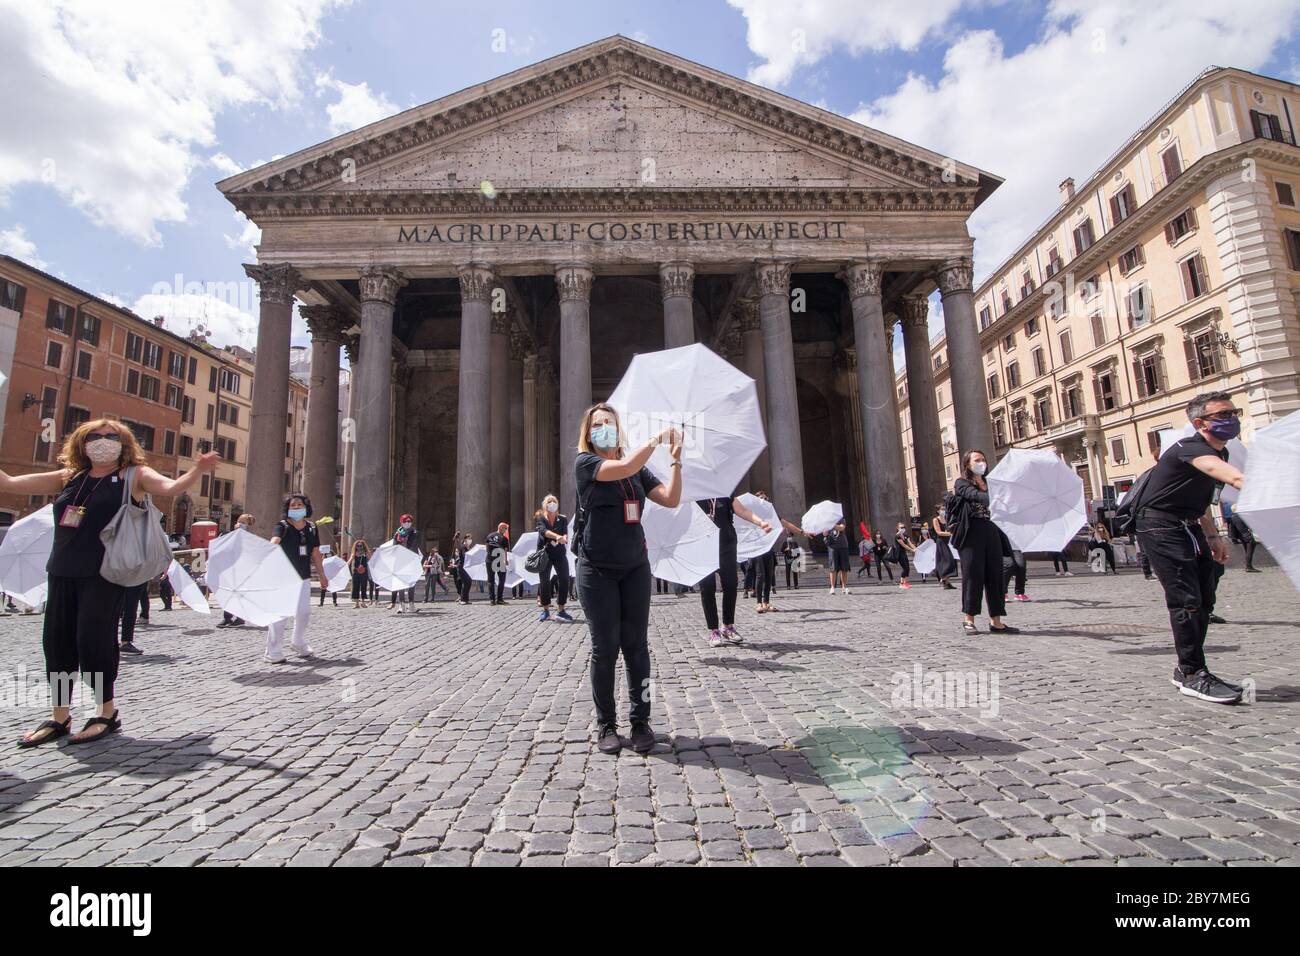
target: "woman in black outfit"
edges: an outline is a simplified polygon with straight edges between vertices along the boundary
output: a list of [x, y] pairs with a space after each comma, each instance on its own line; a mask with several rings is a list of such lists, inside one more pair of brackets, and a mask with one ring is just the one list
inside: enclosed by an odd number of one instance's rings
[[73, 681], [78, 671], [92, 687], [99, 711], [69, 743], [85, 743], [121, 729], [121, 722], [115, 703], [115, 684], [119, 663], [117, 627], [129, 589], [106, 581], [99, 572], [106, 552], [99, 535], [122, 507], [124, 471], [130, 467], [131, 497], [147, 494], [173, 498], [192, 488], [202, 471], [212, 471], [220, 458], [214, 451], [200, 456], [192, 469], [176, 479], [168, 479], [149, 467], [133, 433], [118, 421], [99, 419], [82, 424], [67, 437], [58, 459], [60, 470], [15, 477], [0, 471], [0, 492], [19, 495], [54, 495], [55, 528], [53, 546], [47, 568], [49, 584], [43, 634], [45, 664], [53, 704], [51, 718], [17, 741], [20, 747], [33, 747], [67, 735], [71, 726], [70, 703]]
[[369, 606], [369, 580], [368, 561], [369, 557], [368, 546], [364, 539], [358, 539], [354, 542], [349, 562], [351, 573], [351, 593], [354, 609]]
[[472, 535], [466, 533], [458, 541], [454, 550], [454, 564], [458, 594], [458, 602], [467, 606], [470, 602], [471, 578], [465, 566], [465, 556], [473, 546]]
[[560, 513], [558, 500], [552, 493], [543, 498], [542, 509], [535, 514], [535, 529], [538, 535], [538, 544], [545, 544], [549, 564], [539, 582], [539, 621], [549, 620], [552, 594], [552, 575], [554, 579], [557, 607], [556, 620], [568, 622], [574, 621], [565, 609], [570, 587], [568, 555], [569, 517]]
[[[591, 634], [591, 682], [598, 723], [596, 744], [603, 753], [616, 753], [621, 747], [615, 701], [615, 669], [620, 650], [624, 657], [630, 701], [631, 745], [639, 753], [649, 753], [656, 739], [650, 725], [650, 659], [647, 640], [651, 575], [641, 518], [647, 498], [664, 507], [676, 508], [681, 498], [681, 435], [670, 427], [632, 453], [624, 453], [617, 411], [603, 402], [587, 409], [580, 427], [575, 473], [580, 511], [576, 528], [579, 595]], [[666, 442], [671, 446], [671, 475], [666, 487], [645, 465], [657, 445]]]
[[935, 542], [936, 549], [935, 576], [945, 589], [955, 589], [949, 578], [959, 573], [957, 559], [953, 556], [950, 545], [951, 533], [947, 529], [947, 517], [944, 507], [940, 505], [931, 521], [932, 537]]
[[1102, 551], [1104, 555], [1107, 569], [1113, 574], [1117, 574], [1114, 550], [1109, 532], [1104, 523], [1098, 521], [1090, 530], [1088, 546], [1089, 551], [1096, 549]]
[[[728, 641], [734, 644], [742, 644], [742, 638], [734, 625], [737, 596], [737, 537], [733, 516], [738, 516], [768, 532], [771, 526], [751, 511], [738, 499], [726, 497], [704, 499], [696, 502], [719, 530], [719, 569], [699, 582], [698, 587], [709, 633], [708, 639], [710, 646], [717, 647]], [[751, 559], [751, 563], [757, 562], [755, 592], [759, 597], [759, 611], [765, 610], [764, 585], [770, 593], [770, 579], [766, 579], [764, 563], [766, 555]], [[716, 597], [717, 581], [721, 577], [723, 596], [721, 631]]]
[[988, 489], [984, 476], [987, 469], [987, 460], [983, 452], [977, 449], [968, 451], [963, 460], [963, 475], [956, 480], [951, 500], [957, 507], [958, 515], [948, 514], [949, 526], [960, 555], [962, 575], [962, 607], [964, 615], [964, 630], [968, 633], [978, 633], [974, 618], [981, 610], [981, 592], [988, 605], [991, 633], [1018, 633], [1018, 629], [1004, 624], [1006, 580], [1003, 569], [1003, 555], [1010, 550], [1009, 545], [1004, 548], [1004, 535], [990, 518]]
[[882, 570], [887, 573], [892, 584], [893, 580], [892, 568], [889, 563], [890, 547], [886, 544], [882, 532], [876, 532], [873, 537], [872, 553], [874, 554], [878, 582], [882, 581]]

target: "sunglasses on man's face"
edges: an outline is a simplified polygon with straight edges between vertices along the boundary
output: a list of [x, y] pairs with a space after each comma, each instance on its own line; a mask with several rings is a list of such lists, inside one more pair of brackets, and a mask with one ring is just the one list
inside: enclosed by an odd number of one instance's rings
[[86, 436], [86, 442], [97, 440], [109, 440], [121, 443], [121, 435], [115, 432], [110, 433], [91, 433]]
[[1243, 413], [1242, 409], [1236, 408], [1226, 410], [1222, 410], [1211, 414], [1206, 414], [1203, 418], [1209, 421], [1227, 421], [1235, 418], [1239, 418]]

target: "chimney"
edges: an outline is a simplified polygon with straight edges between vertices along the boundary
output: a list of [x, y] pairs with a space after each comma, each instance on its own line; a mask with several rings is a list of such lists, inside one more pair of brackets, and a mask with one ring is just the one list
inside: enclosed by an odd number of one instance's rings
[[1062, 205], [1068, 204], [1075, 197], [1075, 181], [1068, 177], [1059, 184]]

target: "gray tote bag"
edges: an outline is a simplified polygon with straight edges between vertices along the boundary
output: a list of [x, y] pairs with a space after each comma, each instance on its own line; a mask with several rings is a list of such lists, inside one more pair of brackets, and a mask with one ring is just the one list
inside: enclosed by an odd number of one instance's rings
[[128, 467], [123, 476], [123, 500], [119, 510], [100, 534], [105, 551], [100, 574], [108, 582], [127, 587], [136, 587], [161, 575], [170, 565], [172, 553], [161, 525], [160, 514], [148, 494], [143, 495], [143, 506], [134, 505], [130, 495], [131, 484], [136, 468]]

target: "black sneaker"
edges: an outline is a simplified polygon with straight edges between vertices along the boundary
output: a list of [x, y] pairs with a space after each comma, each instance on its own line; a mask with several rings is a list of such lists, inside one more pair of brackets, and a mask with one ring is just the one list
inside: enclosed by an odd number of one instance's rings
[[597, 737], [597, 747], [602, 753], [615, 754], [622, 748], [623, 742], [614, 725], [607, 724], [598, 726]]
[[1205, 669], [1185, 677], [1178, 686], [1180, 693], [1208, 702], [1220, 704], [1235, 704], [1240, 702], [1242, 692], [1216, 677]]
[[1224, 624], [1228, 623], [1225, 619], [1218, 615], [1213, 613], [1209, 614], [1209, 622], [1216, 624]]
[[124, 642], [120, 644], [119, 649], [120, 653], [127, 654], [142, 654], [142, 651], [131, 642]]
[[[1176, 665], [1171, 682], [1175, 687], [1180, 687], [1186, 682], [1188, 674], [1184, 670], [1181, 665]], [[1244, 692], [1244, 687], [1215, 677], [1220, 683], [1239, 694]]]
[[638, 754], [646, 754], [653, 750], [656, 740], [654, 732], [647, 721], [634, 721], [631, 726], [631, 745]]

